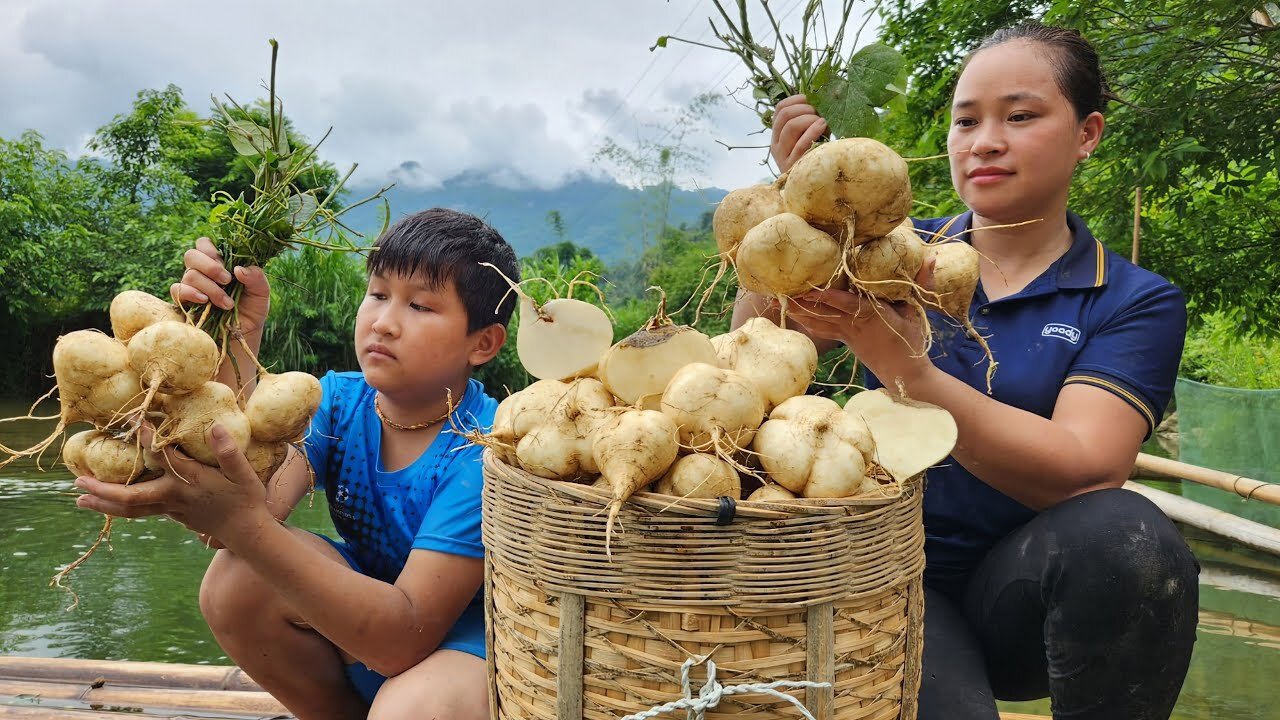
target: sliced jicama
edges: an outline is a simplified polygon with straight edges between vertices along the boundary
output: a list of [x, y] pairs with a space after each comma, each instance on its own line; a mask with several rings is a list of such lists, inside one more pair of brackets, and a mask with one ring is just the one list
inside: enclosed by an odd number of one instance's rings
[[893, 395], [884, 389], [857, 393], [845, 405], [845, 412], [862, 418], [870, 429], [875, 446], [875, 461], [898, 482], [906, 481], [946, 458], [954, 449], [957, 439], [957, 427], [951, 413], [937, 406]]

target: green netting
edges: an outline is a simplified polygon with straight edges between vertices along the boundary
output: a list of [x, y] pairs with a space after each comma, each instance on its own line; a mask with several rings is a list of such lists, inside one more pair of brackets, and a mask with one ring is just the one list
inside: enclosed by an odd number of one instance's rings
[[[1179, 377], [1175, 386], [1179, 437], [1179, 459], [1188, 463], [1268, 482], [1280, 482], [1280, 390], [1245, 390], [1205, 384]], [[1245, 500], [1227, 492], [1184, 481], [1183, 496], [1252, 520], [1280, 528], [1280, 506]]]

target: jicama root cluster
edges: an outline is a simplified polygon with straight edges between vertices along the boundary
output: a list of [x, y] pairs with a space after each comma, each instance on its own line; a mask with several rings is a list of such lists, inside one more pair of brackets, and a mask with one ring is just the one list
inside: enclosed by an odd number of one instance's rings
[[[736, 269], [740, 287], [781, 300], [785, 323], [788, 299], [816, 289], [847, 288], [884, 301], [907, 304], [916, 310], [926, 328], [930, 322], [926, 310], [937, 310], [959, 323], [983, 346], [989, 360], [988, 389], [996, 364], [985, 341], [969, 321], [969, 305], [979, 279], [977, 252], [967, 242], [924, 243], [907, 216], [913, 200], [906, 161], [889, 147], [869, 138], [856, 137], [821, 143], [809, 150], [774, 184], [747, 187], [729, 193], [718, 206], [712, 221], [720, 256], [716, 277], [702, 295], [704, 304], [730, 266]], [[918, 285], [917, 278], [929, 257], [935, 261], [931, 288]]]
[[[469, 439], [490, 448], [504, 463], [544, 478], [593, 485], [604, 493], [607, 510], [606, 551], [610, 552], [614, 522], [624, 502], [644, 489], [670, 496], [673, 504], [688, 498], [715, 498], [795, 504], [809, 499], [896, 494], [899, 485], [948, 455], [957, 435], [951, 416], [939, 408], [897, 400], [884, 392], [862, 393], [845, 410], [832, 400], [805, 394], [817, 368], [817, 350], [807, 336], [758, 317], [734, 331], [711, 339], [691, 327], [675, 325], [660, 308], [642, 329], [607, 349], [593, 366], [596, 377], [542, 380], [500, 402], [490, 434], [472, 433]], [[549, 350], [536, 346], [552, 339], [540, 336], [526, 351], [538, 357]]]
[[[209, 431], [215, 423], [226, 429], [264, 483], [279, 469], [287, 454], [287, 444], [300, 440], [321, 400], [319, 380], [301, 371], [273, 374], [259, 367], [258, 385], [248, 402], [229, 387], [213, 379], [224, 356], [210, 336], [190, 323], [180, 308], [146, 293], [126, 290], [111, 302], [110, 323], [116, 337], [94, 330], [77, 330], [59, 338], [52, 354], [60, 408], [56, 428], [47, 438], [27, 449], [0, 448], [7, 457], [0, 459], [0, 468], [21, 457], [38, 457], [73, 424], [90, 423], [94, 428], [71, 435], [62, 445], [62, 462], [75, 475], [91, 475], [102, 482], [126, 484], [153, 479], [169, 469], [161, 452], [170, 445], [206, 465], [217, 466], [217, 458], [210, 446]], [[64, 569], [54, 580], [57, 585], [68, 571], [82, 563], [109, 534], [111, 520], [109, 516], [98, 540], [81, 558]], [[150, 444], [144, 446], [139, 429], [144, 421], [155, 429]], [[44, 419], [31, 416], [6, 420]]]

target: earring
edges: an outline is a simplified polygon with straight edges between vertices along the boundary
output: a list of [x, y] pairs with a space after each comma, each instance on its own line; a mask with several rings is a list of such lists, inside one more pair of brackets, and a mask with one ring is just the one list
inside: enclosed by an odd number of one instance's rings
[[1088, 160], [1091, 156], [1091, 152], [1090, 151], [1086, 151], [1085, 155], [1084, 160]]

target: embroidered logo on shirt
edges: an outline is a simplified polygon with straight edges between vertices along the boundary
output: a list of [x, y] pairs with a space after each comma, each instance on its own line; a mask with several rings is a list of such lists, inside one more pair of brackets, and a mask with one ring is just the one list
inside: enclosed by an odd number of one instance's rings
[[1060, 323], [1049, 323], [1044, 326], [1041, 335], [1047, 337], [1059, 337], [1073, 344], [1077, 344], [1081, 334], [1080, 330], [1072, 326]]

